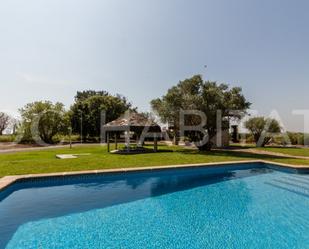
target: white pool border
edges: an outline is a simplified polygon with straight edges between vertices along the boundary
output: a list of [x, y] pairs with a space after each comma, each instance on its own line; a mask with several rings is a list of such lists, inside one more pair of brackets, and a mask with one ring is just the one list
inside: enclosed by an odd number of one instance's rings
[[23, 180], [37, 178], [43, 178], [65, 176], [73, 176], [94, 174], [114, 173], [137, 172], [147, 171], [151, 170], [170, 169], [184, 168], [197, 167], [203, 167], [233, 165], [245, 164], [244, 165], [251, 163], [258, 163], [267, 164], [291, 170], [304, 170], [309, 172], [309, 166], [303, 165], [294, 165], [275, 162], [264, 160], [246, 160], [244, 161], [236, 161], [216, 162], [210, 163], [188, 164], [156, 166], [141, 167], [125, 168], [110, 169], [98, 170], [77, 171], [63, 172], [49, 173], [41, 174], [33, 174], [21, 175], [7, 176], [0, 178], [0, 191], [4, 189], [18, 181]]

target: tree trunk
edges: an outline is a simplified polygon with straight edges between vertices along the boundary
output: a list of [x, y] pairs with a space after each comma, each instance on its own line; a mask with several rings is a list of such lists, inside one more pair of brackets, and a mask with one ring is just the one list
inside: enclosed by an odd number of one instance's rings
[[[199, 150], [202, 151], [211, 151], [212, 147], [213, 149], [214, 143], [211, 141], [216, 137], [217, 131], [208, 129], [207, 131], [208, 135], [208, 139], [205, 143], [198, 145], [196, 145]], [[200, 141], [202, 138], [203, 137], [200, 137]]]
[[175, 135], [174, 134], [173, 141], [173, 145], [178, 145], [179, 144], [179, 140], [177, 136]]
[[199, 150], [200, 151], [211, 151], [212, 147], [213, 147], [213, 143], [210, 141], [208, 141], [208, 142], [202, 145], [197, 145], [197, 147]]

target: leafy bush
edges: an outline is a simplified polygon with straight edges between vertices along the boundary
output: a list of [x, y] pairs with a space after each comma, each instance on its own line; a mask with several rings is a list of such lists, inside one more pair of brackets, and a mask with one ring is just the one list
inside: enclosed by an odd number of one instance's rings
[[290, 140], [292, 145], [304, 145], [305, 135], [304, 133], [288, 132], [287, 133], [287, 134]]
[[0, 142], [14, 142], [15, 140], [15, 136], [13, 135], [1, 135], [0, 138]]
[[[55, 135], [53, 139], [54, 143], [66, 143], [66, 144], [70, 142], [70, 136], [68, 135], [60, 134], [56, 134], [58, 135]], [[80, 140], [80, 135], [71, 135], [71, 141], [71, 142], [75, 143], [80, 142], [81, 138]]]

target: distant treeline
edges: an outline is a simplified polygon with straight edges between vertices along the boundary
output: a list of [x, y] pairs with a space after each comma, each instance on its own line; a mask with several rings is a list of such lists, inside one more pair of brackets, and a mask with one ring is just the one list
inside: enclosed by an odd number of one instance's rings
[[[309, 141], [309, 134], [305, 134], [300, 132], [286, 132], [288, 133], [280, 134], [273, 136], [271, 143], [279, 145], [297, 145], [301, 146], [305, 145], [305, 140]], [[239, 140], [240, 142], [251, 143], [255, 143], [255, 140], [252, 134], [248, 133], [242, 133], [240, 134], [239, 135]]]

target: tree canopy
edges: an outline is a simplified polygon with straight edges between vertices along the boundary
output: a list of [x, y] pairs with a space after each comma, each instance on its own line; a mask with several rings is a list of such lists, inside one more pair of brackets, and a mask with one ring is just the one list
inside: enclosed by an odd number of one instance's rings
[[22, 118], [22, 121], [20, 129], [22, 130], [23, 136], [22, 140], [28, 142], [38, 141], [39, 138], [46, 143], [53, 143], [54, 137], [58, 134], [62, 134], [67, 132], [69, 127], [69, 120], [63, 104], [58, 102], [54, 104], [49, 101], [37, 101], [26, 105], [20, 109], [20, 113]]
[[75, 100], [76, 102], [81, 101], [83, 101], [91, 97], [96, 96], [108, 96], [109, 94], [108, 92], [104, 91], [87, 90], [83, 91], [77, 91], [75, 98]]
[[[165, 95], [160, 98], [155, 99], [151, 101], [152, 108], [159, 116], [163, 122], [171, 124], [173, 128], [175, 138], [179, 137], [180, 125], [180, 118], [181, 110], [196, 110], [205, 114], [207, 118], [207, 122], [203, 127], [209, 138], [207, 142], [198, 146], [200, 150], [211, 149], [212, 145], [211, 140], [217, 133], [217, 120], [218, 110], [221, 114], [223, 128], [228, 128], [228, 120], [230, 117], [239, 118], [246, 113], [246, 111], [251, 105], [244, 96], [240, 87], [234, 87], [230, 88], [227, 84], [218, 84], [217, 82], [209, 81], [204, 81], [200, 75], [196, 75], [188, 79], [181, 81], [175, 86], [169, 89]], [[184, 119], [185, 125], [197, 125], [201, 123], [201, 118], [194, 115], [186, 115], [185, 120]], [[195, 131], [190, 133], [190, 131], [185, 134], [193, 141], [200, 141], [204, 134]]]
[[105, 91], [97, 91], [87, 90], [89, 91], [77, 92], [75, 99], [75, 103], [71, 107], [70, 113], [73, 132], [80, 134], [81, 130], [84, 139], [88, 139], [95, 138], [100, 136], [101, 127], [102, 123], [101, 116], [102, 112], [105, 112], [105, 122], [110, 122], [117, 118], [127, 110], [132, 107], [126, 98], [120, 95], [112, 95]]
[[250, 132], [254, 138], [255, 141], [258, 147], [263, 147], [268, 144], [271, 140], [273, 136], [273, 134], [281, 132], [281, 128], [279, 122], [275, 119], [268, 118], [262, 117], [254, 117], [252, 118], [251, 118], [245, 122], [245, 126]]

